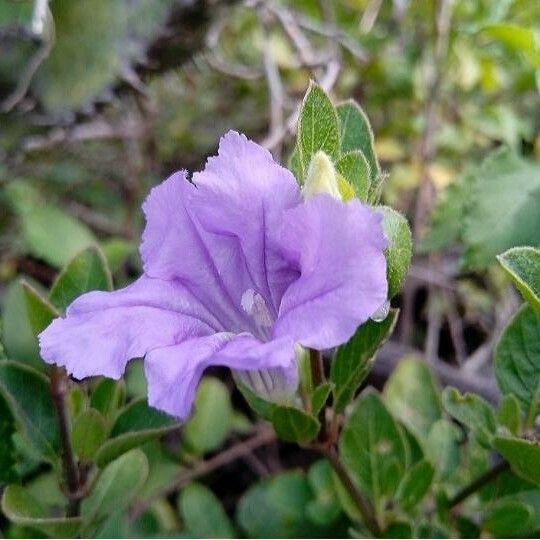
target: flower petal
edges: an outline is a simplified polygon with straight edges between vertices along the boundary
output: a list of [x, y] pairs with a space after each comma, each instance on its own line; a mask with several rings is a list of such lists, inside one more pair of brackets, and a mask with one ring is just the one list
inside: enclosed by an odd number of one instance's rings
[[278, 368], [290, 370], [291, 366], [296, 366], [293, 342], [287, 337], [264, 343], [248, 334], [232, 335], [228, 333], [219, 333], [211, 336], [190, 339], [173, 346], [154, 349], [148, 353], [145, 359], [145, 371], [148, 383], [148, 397], [150, 405], [180, 418], [186, 418], [190, 413], [194, 399], [196, 388], [204, 370], [210, 366], [219, 365], [238, 370], [253, 370]]
[[273, 236], [278, 227], [283, 210], [297, 205], [301, 201], [298, 187], [292, 174], [274, 162], [269, 152], [235, 132], [230, 132], [221, 139], [218, 156], [209, 159], [204, 171], [195, 174], [191, 185], [183, 173], [178, 173], [153, 190], [144, 205], [147, 223], [141, 248], [145, 271], [150, 276], [180, 279], [192, 292], [215, 312], [224, 329], [237, 333], [248, 330], [257, 335], [257, 325], [251, 316], [242, 307], [242, 296], [248, 289], [260, 294], [270, 315], [274, 320], [284, 290], [298, 276], [277, 253]]
[[188, 337], [208, 335], [215, 332], [218, 324], [214, 317], [202, 306], [180, 284], [150, 278], [143, 276], [126, 288], [113, 292], [94, 291], [80, 296], [68, 309], [65, 318], [56, 318], [39, 336], [41, 355], [46, 362], [63, 366], [77, 379], [97, 375], [120, 378], [128, 361], [132, 358], [144, 356], [148, 351], [156, 347], [170, 345]]
[[318, 195], [299, 206], [285, 212], [282, 228], [281, 244], [283, 256], [299, 269], [301, 276], [286, 290], [281, 302], [278, 319], [274, 328], [274, 336], [289, 335], [304, 346], [319, 349], [323, 349], [339, 345], [349, 339], [359, 325], [366, 321], [387, 299], [386, 263], [383, 251], [387, 245], [382, 226], [382, 215], [356, 200], [344, 203], [326, 195]]

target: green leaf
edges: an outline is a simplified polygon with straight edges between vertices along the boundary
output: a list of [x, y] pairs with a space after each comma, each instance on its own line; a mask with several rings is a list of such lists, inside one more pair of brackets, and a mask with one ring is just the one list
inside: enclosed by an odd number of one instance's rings
[[512, 394], [507, 394], [501, 400], [497, 414], [497, 420], [498, 424], [508, 429], [512, 434], [517, 435], [521, 432], [521, 413], [519, 403], [516, 397]]
[[525, 299], [536, 312], [540, 315], [540, 249], [529, 247], [515, 247], [496, 257], [500, 263], [510, 277]]
[[123, 405], [125, 398], [126, 390], [124, 381], [122, 380], [117, 381], [109, 378], [102, 378], [98, 383], [92, 393], [90, 400], [90, 406], [98, 411], [106, 418], [111, 417], [119, 407]]
[[540, 403], [540, 318], [530, 306], [525, 305], [516, 313], [504, 331], [496, 347], [494, 356], [495, 372], [497, 382], [503, 394], [514, 394], [527, 414], [527, 425], [532, 425], [539, 411]]
[[353, 398], [356, 391], [369, 372], [372, 358], [393, 331], [398, 314], [398, 310], [390, 310], [388, 315], [381, 323], [370, 320], [359, 327], [353, 337], [346, 343], [338, 348], [331, 364], [330, 379], [335, 386], [334, 391], [334, 407], [337, 412], [341, 412]]
[[11, 412], [4, 398], [0, 395], [0, 485], [15, 481], [18, 476], [13, 467], [16, 463], [15, 454], [15, 448], [13, 436], [16, 431], [15, 421]]
[[52, 2], [50, 6], [55, 24], [55, 44], [47, 60], [37, 73], [32, 83], [33, 89], [47, 110], [53, 113], [58, 113], [67, 109], [75, 109], [90, 103], [115, 82], [122, 69], [130, 65], [131, 61], [138, 59], [145, 49], [145, 44], [163, 25], [171, 3], [167, 1], [139, 0], [134, 2], [99, 0], [88, 2], [69, 1], [63, 2]]
[[383, 225], [384, 231], [389, 243], [388, 247], [385, 251], [385, 255], [387, 262], [388, 298], [394, 297], [399, 291], [404, 282], [410, 266], [412, 254], [412, 237], [409, 225], [407, 219], [398, 212], [391, 208], [383, 206], [375, 209], [382, 211], [384, 216]]
[[328, 382], [321, 385], [314, 390], [311, 396], [312, 414], [316, 416], [322, 409], [326, 403], [331, 392], [333, 388], [333, 384]]
[[[520, 158], [507, 149], [497, 151], [486, 159], [475, 175], [473, 183], [469, 190], [464, 233], [464, 240], [466, 248], [464, 256], [464, 265], [471, 269], [478, 269], [492, 264], [496, 255], [511, 247], [518, 245], [538, 246], [540, 241], [537, 231], [540, 230], [540, 213], [538, 209], [540, 198], [540, 165]], [[501, 201], [504, 201], [504, 212], [501, 206]]]
[[540, 443], [511, 437], [495, 437], [493, 441], [494, 448], [510, 463], [511, 467], [515, 474], [526, 480], [540, 486], [540, 468], [538, 465], [540, 462]]
[[134, 449], [108, 464], [102, 471], [89, 495], [81, 504], [81, 515], [84, 525], [82, 537], [90, 537], [95, 530], [111, 515], [111, 511], [119, 512], [126, 508], [137, 494], [143, 485], [148, 475], [148, 462], [143, 452], [138, 449]]
[[318, 432], [320, 427], [319, 421], [313, 416], [297, 408], [288, 406], [277, 406], [274, 410], [272, 416], [272, 423], [278, 437], [286, 441], [300, 443], [305, 443], [314, 439]]
[[435, 470], [431, 463], [425, 459], [416, 463], [406, 471], [399, 485], [396, 495], [397, 500], [403, 509], [407, 511], [414, 509], [427, 493], [433, 481]]
[[374, 501], [379, 501], [384, 495], [393, 495], [406, 467], [406, 453], [405, 442], [396, 422], [386, 408], [380, 397], [373, 392], [366, 392], [356, 402], [353, 410], [345, 424], [339, 442], [340, 454], [345, 466], [349, 469], [358, 485], [373, 497]]
[[58, 276], [52, 286], [50, 294], [50, 301], [59, 309], [64, 310], [76, 298], [82, 294], [94, 290], [101, 290], [108, 291], [112, 290], [112, 278], [104, 256], [100, 249], [96, 246], [91, 246], [78, 254], [71, 260]]
[[237, 507], [237, 521], [248, 537], [253, 538], [293, 538], [300, 537], [305, 538], [321, 536], [320, 529], [316, 528], [308, 519], [306, 513], [307, 506], [312, 498], [312, 494], [305, 475], [299, 471], [289, 471], [265, 481], [255, 484], [246, 491], [240, 500]]
[[5, 489], [2, 499], [2, 510], [8, 519], [14, 523], [38, 530], [53, 538], [73, 538], [78, 535], [81, 525], [81, 518], [49, 517], [48, 513], [36, 499], [23, 487], [16, 485], [10, 485]]
[[459, 464], [460, 456], [457, 429], [454, 425], [445, 419], [441, 419], [434, 423], [428, 435], [426, 443], [426, 452], [431, 462], [436, 467], [437, 475], [440, 480], [445, 480], [453, 474]]
[[178, 507], [189, 533], [195, 538], [235, 538], [236, 536], [233, 526], [220, 502], [214, 494], [206, 487], [201, 484], [193, 483], [181, 491], [178, 501]]
[[534, 68], [540, 68], [540, 49], [537, 44], [537, 37], [535, 33], [535, 29], [505, 22], [490, 24], [486, 26], [481, 30], [483, 34], [494, 38], [505, 45], [514, 52], [524, 54]]
[[45, 376], [29, 367], [11, 361], [0, 361], [0, 392], [6, 401], [21, 431], [32, 444], [36, 451], [46, 460], [55, 463], [58, 458], [59, 442], [59, 437], [56, 411], [52, 400], [49, 381]]
[[329, 526], [333, 524], [341, 514], [341, 509], [338, 501], [333, 478], [332, 468], [327, 460], [319, 460], [310, 467], [307, 477], [310, 486], [316, 498], [308, 503], [306, 510], [308, 518], [316, 525]]
[[184, 439], [188, 446], [197, 453], [202, 454], [215, 450], [221, 446], [227, 437], [232, 427], [233, 412], [228, 389], [220, 380], [212, 377], [205, 377], [199, 385], [195, 400], [194, 413], [184, 427]]
[[87, 227], [60, 209], [53, 206], [36, 207], [30, 212], [26, 211], [20, 214], [24, 237], [32, 254], [55, 267], [60, 268], [66, 264], [81, 250], [96, 243], [95, 237]]
[[95, 409], [88, 409], [77, 416], [73, 423], [71, 435], [73, 450], [80, 459], [89, 462], [107, 437], [107, 425], [105, 420], [101, 414]]
[[344, 176], [353, 189], [357, 197], [362, 201], [366, 202], [368, 198], [370, 183], [370, 168], [365, 156], [360, 150], [354, 150], [341, 156], [336, 163], [336, 168], [337, 172]]
[[31, 326], [27, 311], [25, 293], [19, 280], [11, 283], [5, 292], [3, 304], [2, 317], [2, 336], [7, 355], [11, 359], [16, 360], [29, 365], [39, 370], [44, 370], [44, 364], [39, 355], [38, 343]]
[[513, 538], [527, 532], [529, 529], [533, 511], [530, 506], [520, 501], [498, 501], [489, 509], [482, 524], [482, 529], [497, 538]]
[[463, 225], [467, 202], [470, 195], [470, 186], [474, 180], [474, 172], [470, 170], [466, 170], [463, 174], [457, 177], [445, 190], [436, 203], [429, 217], [429, 227], [426, 233], [416, 247], [419, 253], [442, 249], [453, 244], [462, 236], [464, 228]]
[[380, 167], [375, 152], [373, 131], [367, 116], [359, 105], [353, 99], [340, 104], [336, 108], [339, 120], [339, 127], [341, 146], [341, 152], [345, 154], [349, 152], [358, 150], [362, 152], [369, 166], [371, 192], [375, 189], [380, 173]]
[[475, 394], [466, 393], [462, 396], [456, 388], [448, 387], [444, 389], [442, 396], [443, 400], [443, 405], [447, 413], [471, 430], [477, 438], [478, 442], [487, 448], [491, 448], [491, 441], [496, 431], [496, 422], [493, 410], [489, 403], [481, 397]]
[[307, 171], [312, 157], [320, 149], [333, 159], [337, 158], [339, 151], [339, 144], [338, 121], [336, 111], [329, 97], [319, 85], [311, 82], [303, 101], [300, 112], [298, 124], [297, 148], [299, 160], [303, 171]]
[[406, 539], [410, 538], [414, 538], [414, 535], [412, 526], [410, 523], [402, 521], [397, 521], [390, 524], [384, 531], [382, 538], [392, 539], [401, 538]]
[[109, 439], [100, 447], [95, 456], [97, 466], [102, 467], [119, 456], [130, 450], [179, 428], [179, 423], [173, 418], [149, 406], [145, 399], [139, 399], [132, 402], [119, 413], [112, 428]]
[[59, 315], [55, 308], [32, 287], [31, 285], [22, 280], [21, 284], [24, 293], [28, 317], [32, 330], [36, 336], [44, 330], [49, 325], [51, 321]]
[[384, 387], [383, 397], [386, 404], [394, 416], [400, 419], [421, 441], [425, 440], [434, 423], [441, 418], [442, 410], [439, 386], [429, 366], [423, 361], [414, 357], [405, 357], [397, 365]]

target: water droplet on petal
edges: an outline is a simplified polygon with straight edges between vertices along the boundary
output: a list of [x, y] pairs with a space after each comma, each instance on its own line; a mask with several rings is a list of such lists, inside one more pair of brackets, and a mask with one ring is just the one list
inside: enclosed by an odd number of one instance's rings
[[388, 300], [382, 304], [372, 315], [370, 318], [375, 322], [381, 322], [385, 320], [389, 313], [390, 309], [390, 301]]

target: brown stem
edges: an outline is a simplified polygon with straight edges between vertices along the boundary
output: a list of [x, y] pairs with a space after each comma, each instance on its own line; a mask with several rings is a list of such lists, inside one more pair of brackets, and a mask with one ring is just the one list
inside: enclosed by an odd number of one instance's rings
[[69, 501], [67, 512], [68, 517], [78, 516], [79, 512], [80, 497], [79, 496], [79, 474], [72, 448], [68, 423], [68, 415], [65, 400], [65, 394], [67, 386], [67, 378], [64, 371], [60, 368], [56, 367], [52, 367], [50, 372], [51, 390], [52, 398], [56, 409], [59, 429], [62, 454], [62, 463]]
[[380, 537], [382, 533], [381, 528], [375, 516], [375, 510], [370, 502], [359, 490], [340, 459], [335, 447], [333, 447], [323, 451], [323, 455], [327, 458], [342, 483], [353, 500], [361, 515], [365, 525], [375, 537]]
[[[311, 370], [312, 385], [314, 390], [322, 384], [324, 383], [325, 379], [323, 359], [321, 351], [313, 349], [309, 349], [310, 366]], [[323, 406], [319, 414], [319, 419], [321, 427], [318, 436], [319, 442], [325, 443], [328, 439], [328, 432], [326, 418], [326, 407]]]
[[456, 494], [449, 502], [449, 508], [453, 508], [458, 505], [471, 495], [475, 493], [485, 485], [497, 478], [500, 474], [510, 469], [509, 463], [505, 461], [502, 461], [490, 469]]

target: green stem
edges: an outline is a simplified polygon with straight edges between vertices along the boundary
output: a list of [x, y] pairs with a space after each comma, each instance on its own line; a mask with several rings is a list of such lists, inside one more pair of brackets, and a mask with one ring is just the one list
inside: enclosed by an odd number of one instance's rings
[[467, 498], [498, 477], [502, 473], [510, 469], [509, 462], [502, 461], [487, 471], [457, 493], [449, 502], [449, 508], [453, 508], [461, 503]]
[[[320, 351], [313, 349], [309, 349], [309, 353], [311, 372], [312, 386], [314, 390], [322, 384], [324, 383], [325, 379], [323, 359]], [[320, 430], [318, 436], [319, 441], [324, 443], [328, 438], [328, 431], [326, 419], [326, 407], [323, 406], [319, 414]]]
[[375, 509], [369, 500], [359, 490], [340, 459], [336, 449], [333, 447], [323, 451], [324, 456], [328, 459], [332, 467], [352, 499], [362, 517], [364, 524], [375, 537], [380, 537], [382, 533], [381, 528], [375, 516]]
[[79, 494], [79, 473], [72, 448], [68, 420], [68, 415], [65, 400], [65, 395], [67, 384], [67, 379], [65, 374], [62, 369], [56, 367], [52, 367], [50, 372], [51, 390], [52, 399], [56, 408], [62, 453], [62, 464], [66, 483], [68, 491], [68, 497], [69, 501], [67, 511], [67, 517], [73, 517], [79, 514], [80, 499]]

